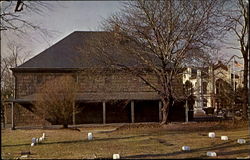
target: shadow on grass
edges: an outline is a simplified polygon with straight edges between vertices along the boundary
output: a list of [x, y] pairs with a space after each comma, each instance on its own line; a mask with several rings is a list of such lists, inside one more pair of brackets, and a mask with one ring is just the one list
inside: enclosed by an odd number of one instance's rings
[[250, 154], [250, 150], [248, 149], [243, 149], [241, 150], [236, 150], [225, 152], [218, 152], [219, 155], [230, 155], [237, 154], [246, 153]]
[[175, 144], [170, 143], [163, 139], [155, 138], [149, 138], [149, 140], [154, 140], [161, 144], [162, 144], [166, 146], [172, 146]]
[[[240, 144], [236, 143], [236, 139], [232, 139], [223, 143], [217, 144], [212, 144], [212, 145], [208, 147], [204, 147], [193, 149], [191, 147], [191, 151], [177, 151], [169, 153], [161, 154], [145, 154], [126, 156], [121, 157], [124, 158], [130, 158], [128, 159], [137, 158], [156, 158], [163, 157], [174, 156], [184, 154], [190, 154], [201, 151], [205, 151], [204, 152], [204, 155], [197, 157], [190, 157], [193, 159], [205, 158], [206, 157], [205, 152], [210, 151], [218, 150], [220, 149], [224, 149], [232, 147], [236, 147], [250, 145], [250, 142], [248, 142], [244, 144]], [[67, 141], [51, 142], [47, 142], [39, 144], [40, 145], [59, 144], [81, 143], [89, 143], [95, 141], [109, 141], [126, 139], [135, 138], [139, 137], [152, 136], [152, 134], [140, 134], [142, 135], [130, 136], [123, 137], [105, 138], [100, 138], [95, 139], [92, 141], [86, 140], [88, 139], [82, 140]], [[242, 150], [220, 152], [220, 151], [217, 152], [218, 156], [232, 155], [237, 154], [246, 153], [250, 153], [250, 151], [247, 149], [240, 149]], [[149, 138], [149, 139], [158, 141], [158, 142], [167, 146], [174, 145], [167, 142], [163, 139], [153, 138]], [[9, 147], [26, 146], [30, 146], [30, 144], [17, 144], [15, 145], [2, 145], [2, 147]], [[248, 138], [246, 137], [246, 139], [250, 139]]]
[[[208, 134], [207, 133], [203, 133], [205, 132], [212, 131], [210, 130], [214, 131], [220, 130], [222, 129], [209, 129], [209, 130], [207, 129], [201, 129], [195, 130], [195, 129], [190, 131], [188, 130], [182, 130], [184, 131], [176, 130], [163, 130], [159, 132], [157, 131], [153, 131], [151, 132], [152, 136], [156, 136], [171, 135], [186, 134], [197, 133], [198, 131], [198, 135], [201, 136], [208, 137]], [[220, 138], [220, 136], [216, 136], [216, 138]], [[228, 130], [223, 130], [226, 131]], [[246, 134], [248, 134], [247, 132]]]
[[[99, 138], [92, 140], [82, 140], [66, 141], [51, 142], [47, 142], [38, 144], [39, 145], [57, 144], [64, 144], [75, 143], [79, 143], [88, 142], [86, 143], [93, 141], [105, 141], [118, 140], [127, 139], [140, 137], [151, 136], [148, 134], [144, 134], [142, 135], [132, 136], [122, 137], [106, 138], [100, 138], [99, 140]], [[24, 146], [28, 146], [26, 145], [30, 146], [32, 144], [28, 143], [30, 144], [22, 144], [6, 145], [2, 145], [2, 147], [11, 147]]]
[[[231, 140], [231, 141], [219, 144], [213, 145], [209, 147], [206, 147], [194, 149], [191, 148], [191, 151], [179, 151], [163, 154], [146, 154], [136, 155], [121, 157], [124, 158], [130, 158], [128, 159], [135, 158], [146, 158], [161, 157], [174, 156], [182, 154], [192, 153], [202, 151], [206, 152], [210, 150], [210, 151], [220, 149], [224, 149], [232, 147], [237, 147], [241, 146], [250, 145], [250, 143], [240, 144], [230, 144], [236, 140]], [[243, 149], [241, 150], [232, 151], [224, 152], [217, 152], [218, 156], [237, 154], [246, 153], [250, 153], [249, 149]], [[196, 159], [208, 157], [205, 155], [203, 155], [199, 157], [192, 157], [192, 159]]]

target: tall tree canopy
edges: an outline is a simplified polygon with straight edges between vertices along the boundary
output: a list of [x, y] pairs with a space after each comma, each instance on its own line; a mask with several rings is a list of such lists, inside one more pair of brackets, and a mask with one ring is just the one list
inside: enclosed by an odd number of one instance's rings
[[[139, 77], [159, 94], [163, 103], [163, 119], [162, 124], [167, 123], [168, 119], [168, 114], [169, 108], [173, 106], [174, 100], [180, 98], [173, 87], [176, 79], [179, 77], [186, 65], [198, 62], [197, 59], [201, 60], [205, 57], [208, 57], [207, 50], [215, 46], [215, 40], [219, 34], [215, 34], [220, 30], [214, 26], [220, 23], [216, 15], [220, 9], [222, 1], [212, 0], [203, 1], [191, 0], [185, 0], [179, 1], [175, 0], [161, 1], [150, 1], [138, 0], [136, 1], [126, 2], [121, 12], [115, 14], [105, 21], [103, 25], [104, 30], [112, 34], [105, 34], [100, 38], [94, 40], [92, 44], [92, 54], [97, 54], [104, 61], [111, 66], [122, 68], [130, 71]], [[157, 77], [158, 83], [156, 84], [151, 81], [145, 76], [145, 75], [149, 73]], [[128, 63], [124, 63], [127, 57], [136, 61], [136, 65], [132, 66]], [[125, 57], [124, 61], [119, 61], [116, 57]], [[112, 51], [119, 51], [120, 51], [115, 53]]]

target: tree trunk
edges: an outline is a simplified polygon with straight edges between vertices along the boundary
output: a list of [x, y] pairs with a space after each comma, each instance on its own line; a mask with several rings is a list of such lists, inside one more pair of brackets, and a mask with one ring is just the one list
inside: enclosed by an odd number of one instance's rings
[[163, 98], [162, 100], [163, 104], [162, 111], [162, 115], [163, 115], [161, 124], [165, 124], [169, 123], [168, 115], [169, 113], [169, 108], [170, 108], [172, 104], [172, 99], [170, 95], [169, 98]]
[[243, 80], [244, 78], [243, 83], [243, 119], [246, 120], [247, 120], [247, 116], [248, 100], [248, 86], [247, 88], [248, 82], [248, 61], [247, 56], [244, 56], [244, 69]]

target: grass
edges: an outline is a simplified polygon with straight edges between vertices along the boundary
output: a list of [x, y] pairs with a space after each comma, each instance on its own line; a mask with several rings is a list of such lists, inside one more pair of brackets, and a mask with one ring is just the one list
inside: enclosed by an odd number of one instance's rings
[[[219, 155], [215, 158], [227, 158], [246, 157], [250, 155], [250, 141], [248, 129], [246, 125], [236, 125], [219, 123], [215, 122], [211, 123], [204, 122], [202, 123], [190, 123], [186, 124], [180, 123], [174, 123], [164, 126], [160, 126], [157, 124], [137, 124], [125, 125], [115, 130], [112, 130], [117, 126], [93, 127], [85, 127], [79, 128], [80, 132], [76, 130], [66, 129], [51, 129], [43, 130], [41, 129], [25, 130], [20, 129], [12, 131], [9, 129], [2, 130], [2, 159], [16, 158], [20, 157], [22, 151], [31, 151], [29, 158], [72, 159], [112, 158], [112, 155], [116, 153], [120, 154], [121, 158], [127, 158], [132, 159], [137, 158], [141, 159], [146, 158], [146, 159], [185, 158], [208, 158], [205, 153], [208, 151], [215, 151]], [[32, 137], [41, 137], [43, 132], [45, 132], [47, 137], [45, 141], [42, 143], [33, 147], [30, 146]], [[236, 142], [238, 138], [245, 138], [248, 142], [245, 144], [237, 144]], [[185, 145], [191, 146], [191, 151], [187, 152], [181, 151], [181, 147]], [[93, 132], [94, 140], [90, 141], [87, 140], [87, 132]], [[216, 138], [208, 138], [207, 133], [214, 131], [216, 134]], [[219, 136], [226, 135], [230, 138], [228, 141], [221, 141]]]

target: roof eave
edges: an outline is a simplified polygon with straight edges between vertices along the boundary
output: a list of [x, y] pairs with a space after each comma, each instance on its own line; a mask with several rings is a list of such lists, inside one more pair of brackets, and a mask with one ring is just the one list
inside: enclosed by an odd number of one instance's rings
[[68, 71], [78, 71], [83, 69], [81, 68], [19, 68], [15, 67], [17, 68], [9, 68], [14, 72], [32, 72], [37, 71], [35, 72], [40, 71], [65, 71], [63, 72]]

